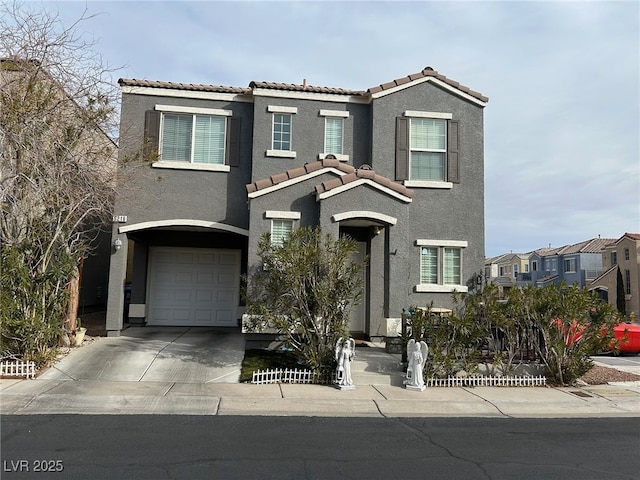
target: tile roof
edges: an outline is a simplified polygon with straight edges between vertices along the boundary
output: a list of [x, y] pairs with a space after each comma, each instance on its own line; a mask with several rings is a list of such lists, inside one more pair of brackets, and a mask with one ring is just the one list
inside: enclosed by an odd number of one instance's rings
[[314, 162], [305, 164], [304, 166], [291, 169], [264, 179], [258, 180], [250, 184], [246, 185], [247, 192], [251, 193], [274, 186], [285, 181], [297, 178], [302, 176], [324, 168], [334, 168], [342, 171], [348, 174], [353, 172], [356, 169], [350, 165], [343, 163], [336, 159], [324, 159]]
[[369, 168], [354, 168], [353, 171], [346, 175], [323, 182], [315, 187], [316, 195], [319, 195], [341, 186], [346, 185], [355, 181], [366, 179], [374, 182], [409, 198], [413, 197], [413, 192], [412, 190], [381, 175], [377, 174]]
[[609, 244], [613, 241], [615, 241], [615, 239], [594, 238], [589, 240], [570, 245], [565, 246], [560, 248], [558, 252], [555, 252], [559, 255], [581, 253], [601, 253], [605, 246]]
[[121, 86], [145, 87], [195, 91], [223, 93], [250, 94], [252, 88], [198, 84], [183, 83], [159, 81], [120, 78], [117, 83]]
[[279, 184], [325, 168], [333, 168], [343, 172], [346, 174], [337, 178], [325, 181], [315, 187], [316, 194], [327, 192], [337, 187], [348, 184], [359, 179], [367, 179], [392, 190], [409, 198], [413, 197], [413, 191], [383, 176], [377, 174], [369, 168], [363, 167], [357, 169], [336, 159], [325, 158], [321, 160], [305, 164], [304, 166], [291, 169], [264, 179], [258, 180], [250, 184], [246, 185], [247, 192], [250, 194]]
[[293, 84], [273, 82], [264, 82], [252, 81], [249, 86], [251, 89], [256, 88], [270, 89], [275, 90], [296, 91], [300, 92], [321, 93], [357, 96], [363, 96], [367, 94], [367, 92], [331, 87], [324, 87], [308, 85], [305, 83], [301, 85], [297, 84]]
[[368, 89], [367, 91], [370, 95], [376, 93], [405, 84], [418, 79], [428, 77], [433, 77], [455, 88], [484, 102], [488, 102], [488, 97], [484, 96], [478, 92], [474, 91], [467, 87], [455, 81], [454, 81], [439, 73], [431, 67], [427, 66], [420, 72], [409, 75]]
[[365, 91], [339, 88], [308, 85], [306, 81], [302, 84], [295, 84], [275, 82], [251, 81], [248, 87], [238, 87], [170, 82], [120, 78], [118, 82], [120, 86], [145, 87], [173, 89], [181, 90], [224, 93], [251, 94], [255, 88], [274, 90], [298, 92], [333, 94], [365, 97], [424, 78], [430, 77], [435, 78], [483, 102], [489, 102], [487, 97], [439, 73], [431, 67], [427, 67], [420, 72], [396, 79], [370, 88]]

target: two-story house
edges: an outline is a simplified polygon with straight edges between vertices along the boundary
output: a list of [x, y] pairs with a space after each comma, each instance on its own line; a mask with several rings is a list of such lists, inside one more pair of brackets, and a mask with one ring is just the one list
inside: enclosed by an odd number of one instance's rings
[[556, 248], [539, 249], [531, 253], [529, 260], [530, 282], [537, 286], [544, 286], [552, 283], [557, 284], [564, 282], [569, 285], [576, 284], [580, 287], [584, 287], [602, 272], [602, 249], [613, 240], [598, 237], [581, 242]]
[[622, 283], [622, 289], [624, 293], [625, 311], [628, 318], [633, 321], [640, 319], [640, 233], [626, 233], [621, 237], [606, 244], [602, 252], [602, 264], [603, 270], [599, 276], [590, 282], [589, 289], [597, 291], [600, 297], [617, 307], [618, 270], [620, 271]]
[[258, 240], [267, 231], [274, 242], [282, 242], [291, 230], [303, 226], [319, 226], [336, 236], [349, 235], [360, 243], [360, 258], [369, 258], [364, 273], [365, 294], [351, 321], [351, 330], [371, 337], [385, 336], [397, 328], [402, 309], [417, 304], [450, 308], [452, 291], [465, 292], [475, 287], [484, 265], [484, 196], [483, 111], [489, 99], [428, 67], [420, 72], [360, 91], [298, 84], [255, 82], [244, 88], [121, 79], [122, 98], [120, 157], [124, 184], [116, 203], [113, 243], [121, 247], [112, 251], [107, 320], [108, 335], [118, 335], [123, 326], [124, 282], [130, 283], [129, 321], [154, 325], [237, 326], [242, 315], [241, 276], [261, 266], [256, 251]]
[[485, 282], [494, 284], [498, 286], [500, 296], [502, 297], [506, 295], [510, 289], [516, 286], [521, 282], [523, 278], [529, 278], [529, 254], [514, 253], [513, 252], [485, 259], [485, 272], [484, 274]]

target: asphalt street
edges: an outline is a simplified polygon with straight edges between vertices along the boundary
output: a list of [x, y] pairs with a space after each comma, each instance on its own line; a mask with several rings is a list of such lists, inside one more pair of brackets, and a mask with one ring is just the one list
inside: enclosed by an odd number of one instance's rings
[[215, 416], [110, 415], [4, 415], [0, 418], [2, 429], [2, 479], [156, 479], [319, 479], [515, 479], [636, 479], [640, 477], [640, 418], [542, 419], [438, 418], [354, 418]]

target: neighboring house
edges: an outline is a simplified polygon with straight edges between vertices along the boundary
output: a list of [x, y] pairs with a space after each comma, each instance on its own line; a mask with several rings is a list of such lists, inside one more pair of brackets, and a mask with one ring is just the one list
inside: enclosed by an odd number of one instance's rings
[[[106, 310], [111, 238], [111, 232], [97, 227], [95, 218], [88, 218], [81, 230], [91, 234], [90, 251], [80, 266], [81, 276], [78, 311], [79, 316], [86, 312]], [[50, 95], [52, 102], [56, 100], [54, 112], [64, 108], [72, 115], [76, 115], [76, 109], [80, 108], [74, 100], [68, 97], [68, 93], [48, 73], [37, 60], [26, 60], [2, 57], [0, 61], [0, 83], [8, 92], [12, 83], [20, 83], [20, 78], [27, 78], [25, 72], [43, 83], [43, 99]], [[87, 158], [86, 151], [90, 151], [95, 159], [95, 152], [104, 152], [104, 162], [93, 167], [101, 169], [107, 179], [114, 179], [117, 166], [117, 145], [99, 126], [91, 126], [83, 132], [82, 140], [72, 151], [81, 158]], [[7, 177], [13, 175], [10, 164], [0, 165], [0, 182], [6, 181]], [[54, 113], [54, 117], [62, 114]], [[0, 135], [4, 134], [0, 129]]]
[[499, 293], [501, 297], [505, 296], [511, 288], [520, 284], [529, 274], [529, 254], [509, 253], [493, 257], [485, 260], [485, 283], [489, 283], [496, 284], [499, 289]]
[[[240, 276], [261, 267], [256, 248], [260, 237], [269, 231], [274, 242], [282, 242], [293, 228], [316, 225], [337, 236], [349, 235], [360, 243], [359, 258], [369, 257], [364, 273], [365, 295], [352, 317], [351, 330], [371, 336], [395, 335], [402, 309], [414, 305], [452, 306], [451, 292], [473, 290], [484, 266], [484, 194], [483, 111], [489, 99], [427, 67], [423, 71], [361, 91], [267, 82], [251, 82], [248, 88], [120, 79], [122, 95], [120, 158], [131, 187], [117, 199], [112, 241], [122, 241], [122, 249], [112, 252], [107, 321], [108, 335], [118, 335], [123, 326], [124, 284], [130, 282], [129, 320], [150, 325], [237, 326], [243, 313]], [[143, 149], [144, 161], [134, 161]]]
[[601, 253], [603, 272], [589, 283], [588, 289], [597, 291], [600, 297], [617, 307], [617, 292], [618, 270], [620, 270], [623, 286], [626, 316], [633, 320], [638, 320], [640, 313], [640, 233], [625, 233], [622, 237], [607, 244]]
[[597, 238], [556, 248], [542, 248], [530, 253], [528, 261], [528, 274], [521, 275], [519, 280], [523, 284], [533, 284], [540, 287], [552, 284], [559, 284], [564, 282], [570, 285], [576, 284], [580, 287], [584, 287], [602, 272], [602, 250], [606, 244], [612, 241], [611, 239]]

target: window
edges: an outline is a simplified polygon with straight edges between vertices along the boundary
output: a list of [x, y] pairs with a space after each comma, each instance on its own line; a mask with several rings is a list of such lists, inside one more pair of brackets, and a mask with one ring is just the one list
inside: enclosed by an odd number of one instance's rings
[[422, 188], [452, 188], [453, 183], [459, 183], [458, 133], [459, 129], [459, 122], [452, 120], [452, 114], [436, 112], [405, 111], [402, 117], [396, 118], [396, 180], [404, 181], [406, 186]]
[[528, 269], [530, 268], [528, 263], [524, 265], [524, 269], [525, 273], [529, 273], [530, 270]]
[[343, 118], [327, 117], [325, 120], [325, 140], [324, 153], [328, 154], [341, 155], [343, 152]]
[[611, 265], [613, 265], [617, 264], [617, 252], [613, 251], [615, 252], [611, 252], [610, 257], [611, 261]]
[[630, 252], [629, 248], [624, 248], [624, 257], [625, 261], [629, 261], [630, 259]]
[[293, 220], [289, 219], [273, 219], [271, 223], [271, 244], [278, 246], [282, 246], [289, 237], [293, 229]]
[[208, 115], [167, 114], [163, 115], [162, 144], [162, 150], [161, 157], [163, 161], [181, 161], [193, 163], [218, 164], [224, 164], [225, 152], [225, 138], [226, 118]]
[[514, 279], [518, 277], [517, 276], [519, 271], [518, 265], [517, 264], [513, 264], [513, 277]]
[[446, 121], [441, 119], [412, 118], [410, 121], [410, 178], [413, 180], [426, 180], [445, 181], [446, 132]]
[[455, 290], [466, 292], [468, 287], [462, 285], [462, 249], [467, 246], [467, 241], [445, 241], [419, 240], [415, 243], [420, 247], [420, 284], [416, 286], [416, 291], [423, 292], [435, 291], [448, 292]]
[[232, 118], [232, 111], [228, 110], [170, 105], [156, 105], [155, 109], [145, 112], [144, 150], [145, 157], [152, 161], [152, 166], [158, 168], [172, 168], [198, 170], [229, 171], [229, 166], [239, 166], [240, 140], [240, 118]]
[[500, 266], [499, 269], [499, 276], [503, 276], [505, 275], [506, 267], [502, 266]]
[[627, 295], [631, 295], [631, 279], [630, 270], [626, 269], [625, 268], [624, 279], [625, 294]]
[[300, 219], [301, 215], [300, 212], [290, 211], [265, 211], [265, 218], [271, 219], [271, 242], [273, 245], [282, 246], [289, 237], [294, 227], [295, 221]]
[[570, 259], [566, 259], [564, 262], [564, 271], [567, 272], [576, 272], [576, 261], [575, 257]]
[[538, 262], [537, 260], [533, 260], [532, 263], [532, 271], [537, 271], [538, 269]]
[[273, 118], [273, 137], [272, 146], [273, 150], [290, 151], [291, 149], [291, 114], [274, 113]]

